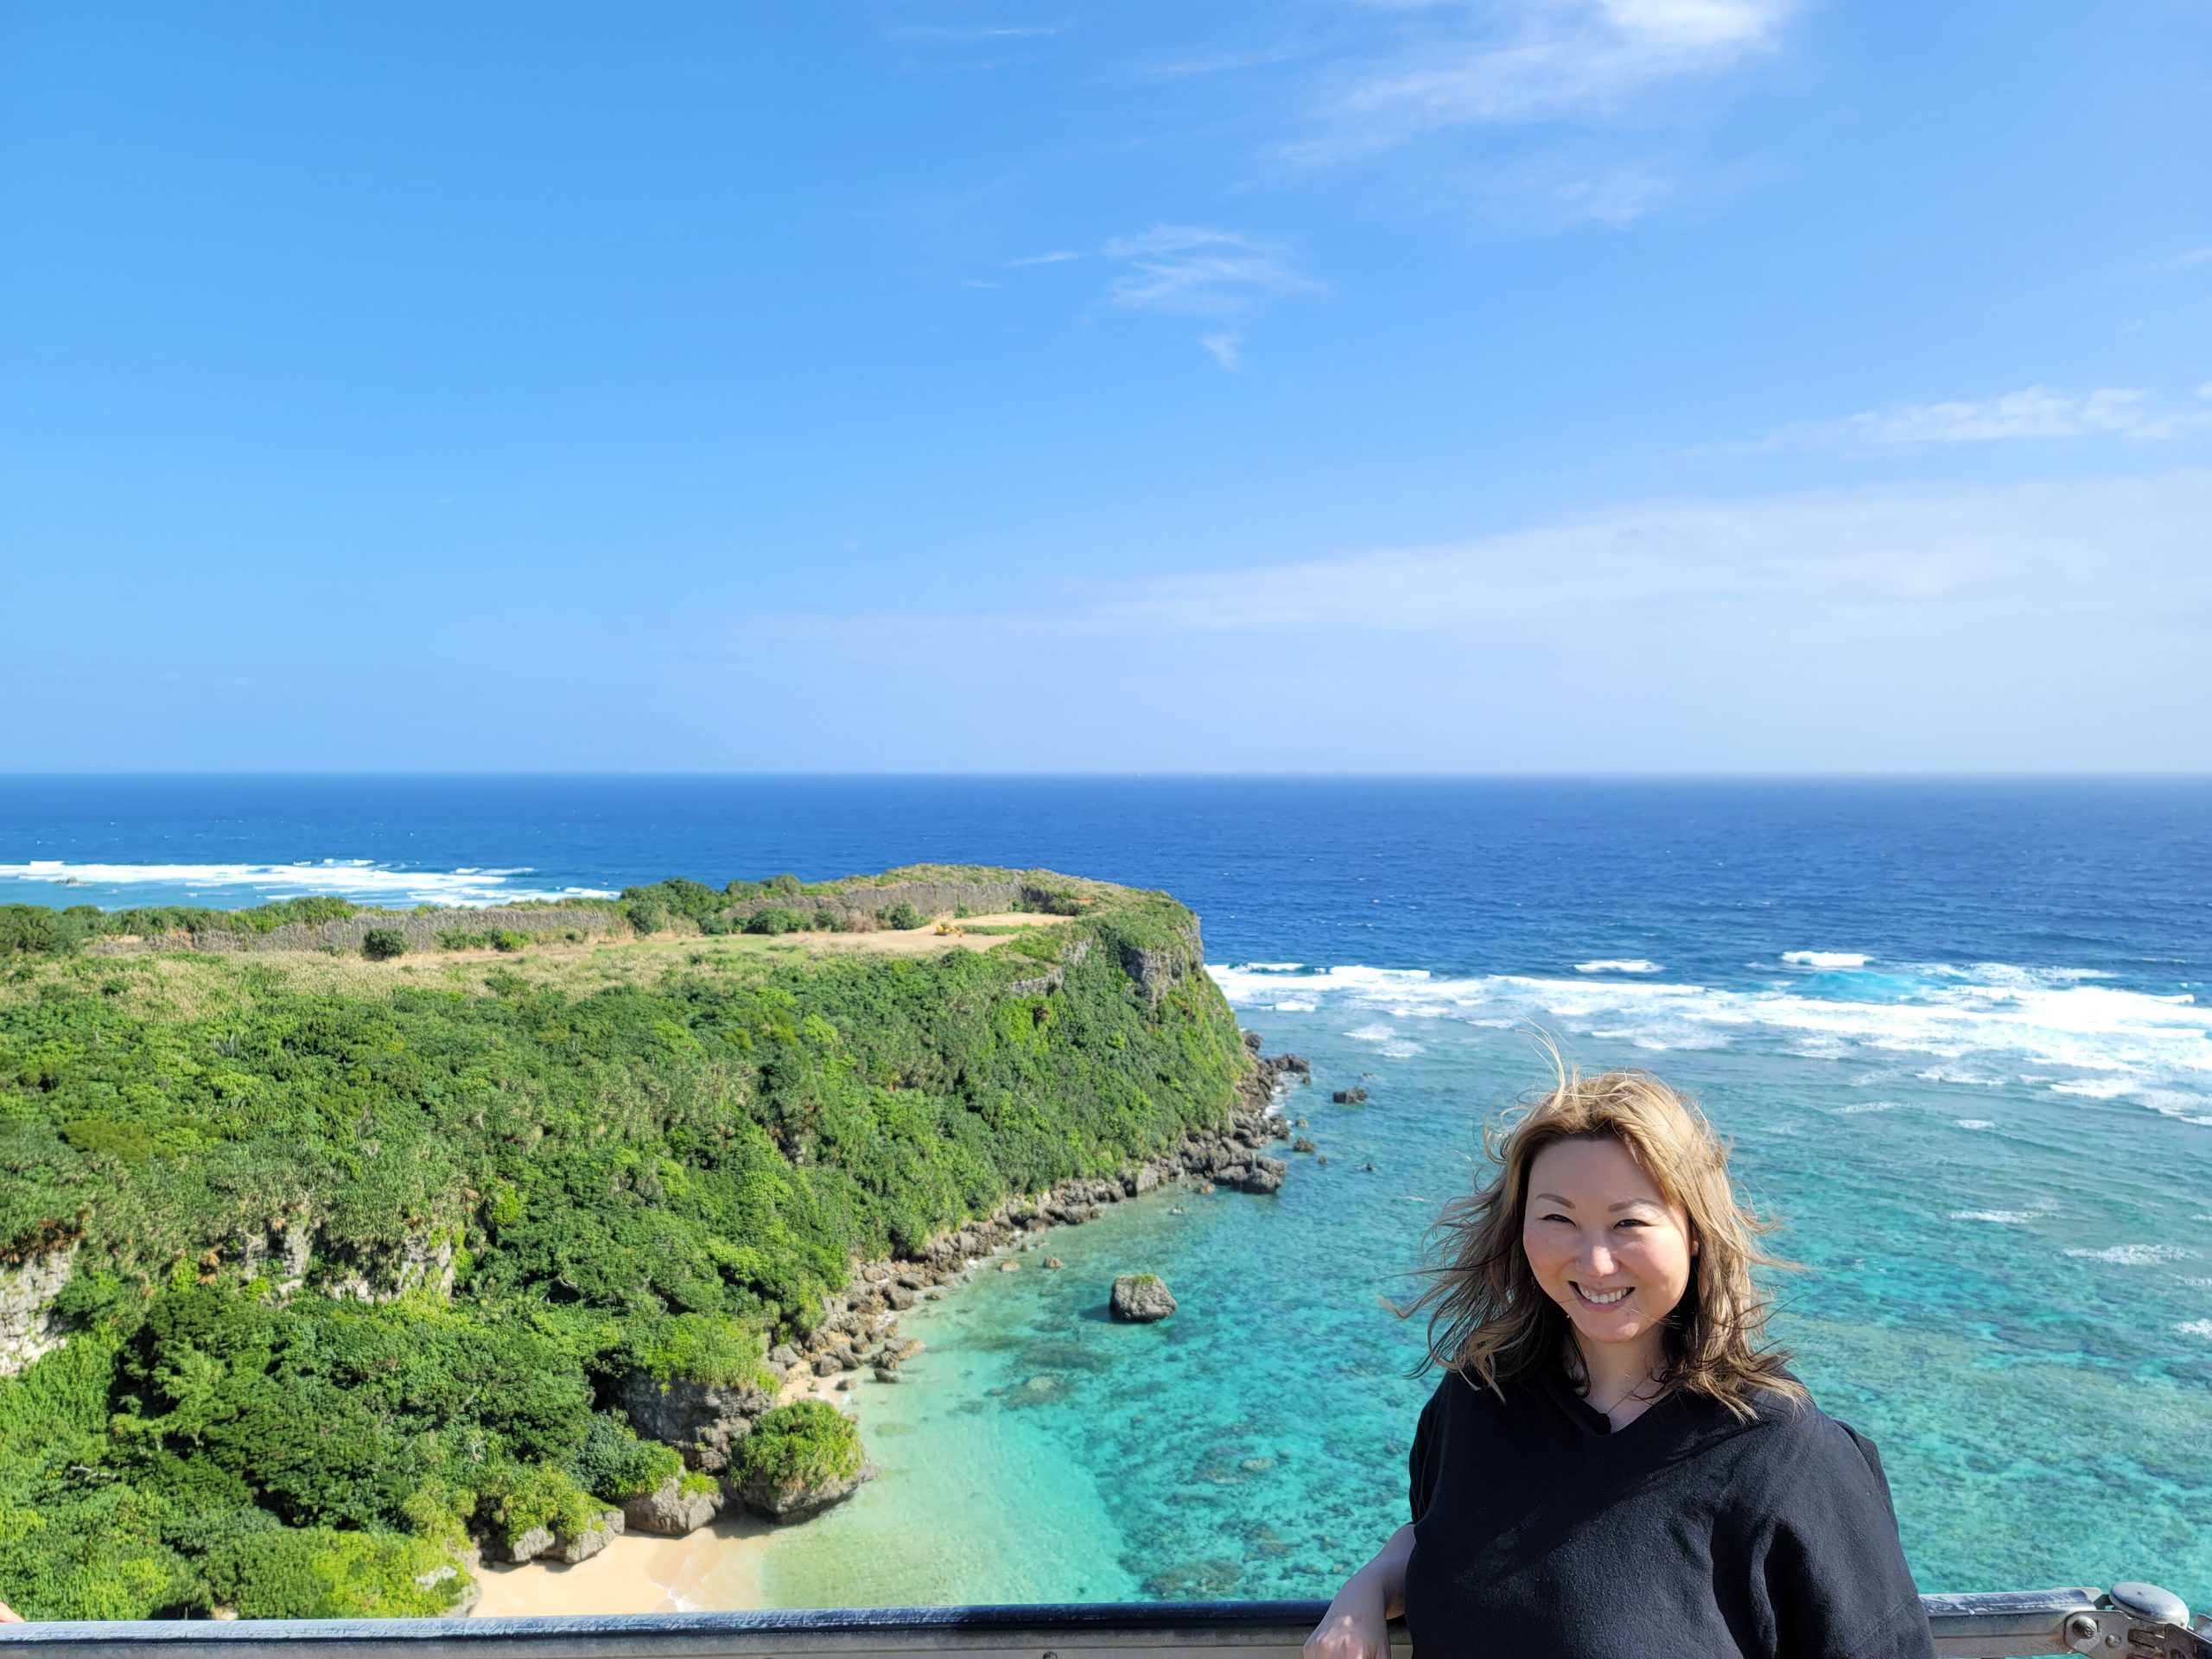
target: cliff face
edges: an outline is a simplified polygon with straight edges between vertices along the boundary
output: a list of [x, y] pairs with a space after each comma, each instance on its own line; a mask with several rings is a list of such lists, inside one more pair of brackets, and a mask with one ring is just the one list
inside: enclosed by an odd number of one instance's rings
[[41, 1357], [60, 1347], [66, 1338], [60, 1321], [52, 1312], [52, 1303], [73, 1277], [76, 1251], [74, 1246], [29, 1256], [13, 1265], [0, 1264], [0, 1376], [12, 1376]]

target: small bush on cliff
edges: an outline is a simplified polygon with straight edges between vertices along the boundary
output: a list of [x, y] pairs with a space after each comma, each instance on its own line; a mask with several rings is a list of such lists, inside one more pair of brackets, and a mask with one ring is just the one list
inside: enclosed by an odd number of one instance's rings
[[887, 927], [895, 930], [910, 931], [923, 926], [928, 919], [911, 902], [900, 900], [878, 912], [879, 918]]
[[482, 1486], [479, 1519], [488, 1535], [511, 1546], [535, 1528], [543, 1528], [557, 1537], [575, 1537], [591, 1526], [601, 1507], [566, 1468], [541, 1465], [509, 1464], [491, 1471]]
[[849, 1479], [859, 1472], [862, 1459], [859, 1432], [854, 1422], [825, 1402], [809, 1399], [779, 1407], [762, 1415], [733, 1452], [730, 1473], [740, 1484], [759, 1481], [772, 1487], [819, 1486], [834, 1480]]
[[369, 961], [380, 962], [392, 960], [404, 954], [407, 947], [404, 935], [396, 927], [373, 927], [365, 931], [362, 944], [362, 953]]
[[639, 1439], [627, 1420], [615, 1412], [596, 1413], [583, 1442], [569, 1465], [581, 1487], [614, 1504], [655, 1490], [665, 1479], [683, 1472], [682, 1459], [669, 1446]]
[[627, 1346], [635, 1369], [662, 1382], [685, 1381], [713, 1387], [767, 1386], [770, 1380], [764, 1371], [766, 1344], [761, 1334], [726, 1316], [688, 1313], [669, 1317], [635, 1321], [629, 1329]]
[[747, 934], [775, 936], [798, 931], [807, 925], [797, 913], [788, 909], [774, 906], [767, 906], [755, 912], [746, 919], [744, 930]]

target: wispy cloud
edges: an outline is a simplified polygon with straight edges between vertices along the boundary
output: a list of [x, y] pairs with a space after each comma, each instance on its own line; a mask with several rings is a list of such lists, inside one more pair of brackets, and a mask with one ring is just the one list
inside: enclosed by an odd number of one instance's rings
[[1240, 234], [1202, 228], [1162, 225], [1135, 236], [1113, 238], [1103, 249], [1103, 257], [1120, 267], [1109, 283], [1109, 297], [1117, 305], [1205, 315], [1241, 311], [1264, 296], [1314, 291], [1319, 285], [1294, 270], [1281, 251]]
[[1236, 372], [1241, 368], [1243, 337], [1239, 332], [1232, 329], [1200, 335], [1198, 342], [1226, 372]]
[[[788, 653], [786, 671], [850, 690], [855, 677], [947, 720], [1024, 709], [1038, 677], [1063, 674], [1020, 764], [1163, 765], [1161, 738], [1197, 688], [1236, 719], [1241, 767], [1640, 772], [1727, 770], [2167, 771], [2212, 766], [2212, 684], [2197, 669], [2212, 644], [2212, 469], [2005, 486], [1879, 486], [1745, 499], [1645, 501], [1445, 544], [1232, 566], [1167, 576], [1028, 587], [1007, 607], [732, 620], [728, 671], [758, 676], [763, 648]], [[1062, 672], [1071, 658], [1107, 650], [1121, 671], [1098, 685]], [[918, 647], [968, 677], [896, 676]]]
[[1071, 25], [1065, 20], [1049, 23], [998, 26], [951, 26], [906, 25], [892, 27], [885, 31], [887, 38], [905, 42], [965, 44], [1026, 39], [1048, 38], [1061, 34]]
[[1859, 449], [2103, 435], [2149, 442], [2179, 438], [2212, 428], [2212, 408], [2161, 405], [2141, 390], [2110, 387], [2071, 394], [2037, 385], [1984, 399], [1902, 404], [1885, 410], [1865, 411], [1840, 420], [1795, 423], [1752, 442], [1720, 447], [1724, 454], [1821, 448]]
[[1324, 285], [1297, 270], [1286, 244], [1220, 229], [1160, 224], [1137, 233], [1115, 237], [1089, 254], [1061, 250], [1007, 261], [1007, 268], [1057, 264], [1081, 259], [1094, 259], [1111, 268], [1104, 296], [1116, 306], [1205, 316], [1243, 312], [1265, 297], [1319, 291]]
[[1174, 79], [1229, 73], [1274, 66], [1308, 57], [1323, 48], [1319, 41], [1296, 38], [1255, 47], [1192, 54], [1147, 65], [1142, 72], [1151, 76]]
[[1412, 29], [1402, 53], [1357, 75], [1330, 100], [1324, 134], [1289, 147], [1295, 159], [1325, 163], [1370, 153], [1443, 129], [1549, 123], [1611, 124], [1644, 115], [1653, 93], [1698, 84], [1775, 52], [1796, 7], [1795, 0], [1533, 0], [1512, 8], [1455, 3], [1420, 8], [1437, 22]]

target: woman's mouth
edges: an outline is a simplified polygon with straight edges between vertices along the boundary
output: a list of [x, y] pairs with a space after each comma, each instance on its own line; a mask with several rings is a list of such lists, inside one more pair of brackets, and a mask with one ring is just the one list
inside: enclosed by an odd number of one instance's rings
[[1600, 1290], [1590, 1290], [1573, 1281], [1569, 1281], [1577, 1297], [1588, 1306], [1599, 1308], [1608, 1308], [1617, 1306], [1628, 1296], [1634, 1287], [1625, 1286]]

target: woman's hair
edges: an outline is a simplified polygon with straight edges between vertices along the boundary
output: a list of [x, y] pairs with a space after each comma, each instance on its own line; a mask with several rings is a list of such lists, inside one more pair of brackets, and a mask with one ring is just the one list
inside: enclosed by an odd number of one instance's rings
[[1662, 1326], [1664, 1388], [1711, 1396], [1741, 1419], [1754, 1415], [1752, 1395], [1763, 1389], [1802, 1403], [1807, 1391], [1784, 1370], [1789, 1357], [1762, 1342], [1769, 1305], [1751, 1282], [1752, 1266], [1789, 1266], [1759, 1249], [1756, 1238], [1774, 1226], [1738, 1201], [1727, 1174], [1728, 1151], [1693, 1101], [1640, 1069], [1581, 1076], [1546, 1044], [1555, 1070], [1554, 1084], [1483, 1130], [1484, 1151], [1497, 1168], [1486, 1185], [1446, 1205], [1431, 1232], [1440, 1262], [1419, 1270], [1433, 1281], [1399, 1316], [1430, 1309], [1427, 1363], [1456, 1370], [1502, 1394], [1501, 1382], [1563, 1358], [1573, 1371], [1581, 1365], [1567, 1314], [1536, 1283], [1522, 1242], [1531, 1165], [1543, 1148], [1569, 1140], [1616, 1140], [1635, 1158], [1664, 1197], [1683, 1206], [1700, 1249], [1691, 1256], [1689, 1287]]

